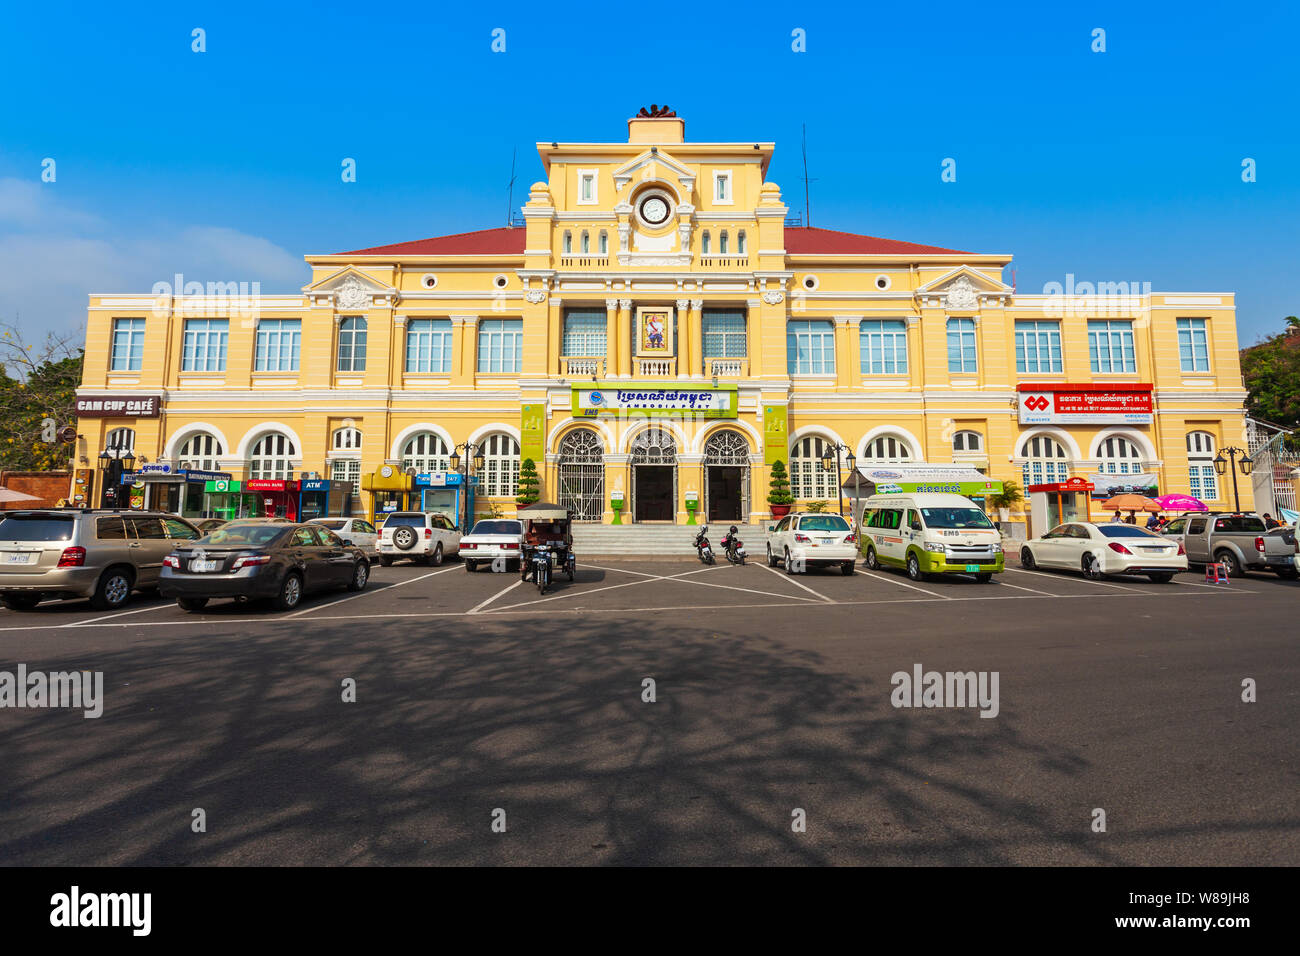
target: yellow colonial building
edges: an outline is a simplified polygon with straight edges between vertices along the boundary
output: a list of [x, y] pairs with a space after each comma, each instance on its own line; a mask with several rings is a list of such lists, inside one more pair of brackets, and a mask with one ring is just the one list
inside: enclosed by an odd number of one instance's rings
[[[779, 187], [766, 179], [773, 143], [688, 143], [680, 117], [643, 115], [628, 121], [625, 143], [538, 143], [545, 179], [532, 185], [519, 225], [306, 258], [313, 276], [300, 294], [259, 296], [234, 287], [158, 287], [150, 293], [91, 296], [84, 377], [79, 393], [83, 500], [172, 507], [192, 514], [370, 512], [400, 507], [463, 508], [462, 487], [473, 487], [472, 510], [513, 513], [521, 460], [535, 461], [543, 498], [563, 501], [586, 521], [756, 521], [766, 517], [770, 467], [785, 464], [798, 502], [837, 500], [840, 482], [820, 462], [835, 447], [862, 465], [965, 463], [997, 479], [1037, 484], [1100, 476], [1231, 507], [1231, 479], [1217, 476], [1211, 462], [1222, 446], [1245, 444], [1234, 296], [1063, 283], [1041, 294], [1022, 295], [1003, 279], [1011, 255], [975, 253], [792, 224]], [[1243, 508], [1251, 505], [1249, 482], [1241, 483]]]

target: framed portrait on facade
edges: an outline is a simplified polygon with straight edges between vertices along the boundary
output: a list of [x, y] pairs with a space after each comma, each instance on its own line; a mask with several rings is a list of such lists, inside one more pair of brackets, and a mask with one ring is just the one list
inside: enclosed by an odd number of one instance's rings
[[640, 307], [637, 311], [637, 355], [648, 357], [669, 357], [675, 355], [675, 347], [673, 329], [673, 309], [669, 307]]

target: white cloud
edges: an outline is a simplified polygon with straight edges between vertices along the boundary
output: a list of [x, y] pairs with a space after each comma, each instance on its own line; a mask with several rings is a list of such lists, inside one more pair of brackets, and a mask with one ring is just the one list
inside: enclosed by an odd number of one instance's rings
[[0, 319], [17, 322], [34, 338], [45, 329], [65, 331], [84, 325], [89, 293], [149, 293], [157, 281], [172, 282], [176, 273], [183, 273], [186, 282], [259, 282], [264, 293], [297, 290], [309, 280], [309, 270], [302, 259], [265, 238], [224, 227], [191, 225], [160, 229], [147, 236], [108, 236], [106, 224], [92, 213], [69, 207], [38, 185], [14, 179], [0, 179]]

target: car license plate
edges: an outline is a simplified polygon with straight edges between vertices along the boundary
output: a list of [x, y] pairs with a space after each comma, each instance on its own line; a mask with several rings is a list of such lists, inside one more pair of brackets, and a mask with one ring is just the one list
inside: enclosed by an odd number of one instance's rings
[[5, 552], [5, 563], [10, 564], [26, 564], [30, 563], [30, 555], [26, 552]]
[[833, 544], [834, 538], [823, 538], [818, 540], [821, 545], [829, 545]]
[[1154, 553], [1165, 553], [1167, 549], [1160, 547], [1143, 547], [1142, 550], [1147, 552]]
[[218, 563], [214, 560], [192, 560], [189, 566], [191, 571], [198, 573], [215, 571]]
[[980, 565], [974, 564], [968, 564], [964, 566], [967, 573], [976, 573], [980, 571]]

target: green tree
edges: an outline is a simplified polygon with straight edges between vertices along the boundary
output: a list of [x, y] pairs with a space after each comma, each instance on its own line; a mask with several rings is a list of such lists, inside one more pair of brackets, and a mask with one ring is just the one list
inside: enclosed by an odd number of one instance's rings
[[790, 485], [784, 461], [776, 460], [772, 464], [769, 484], [770, 488], [767, 500], [770, 505], [788, 505], [793, 503], [794, 499], [790, 491]]
[[524, 506], [532, 504], [538, 501], [540, 484], [535, 462], [530, 458], [526, 458], [521, 462], [518, 486], [519, 490], [516, 500], [519, 505]]
[[1285, 319], [1287, 331], [1265, 338], [1262, 342], [1244, 349], [1240, 353], [1243, 378], [1247, 391], [1246, 410], [1251, 417], [1292, 429], [1300, 427], [1300, 340], [1295, 333], [1300, 327], [1300, 318], [1289, 316]]
[[73, 344], [80, 338], [77, 334], [58, 335], [51, 332], [39, 345], [28, 344], [17, 324], [0, 323], [0, 466], [7, 470], [64, 470], [75, 448], [57, 441], [47, 441], [50, 422], [56, 428], [74, 423], [75, 393], [81, 379], [83, 351]]

